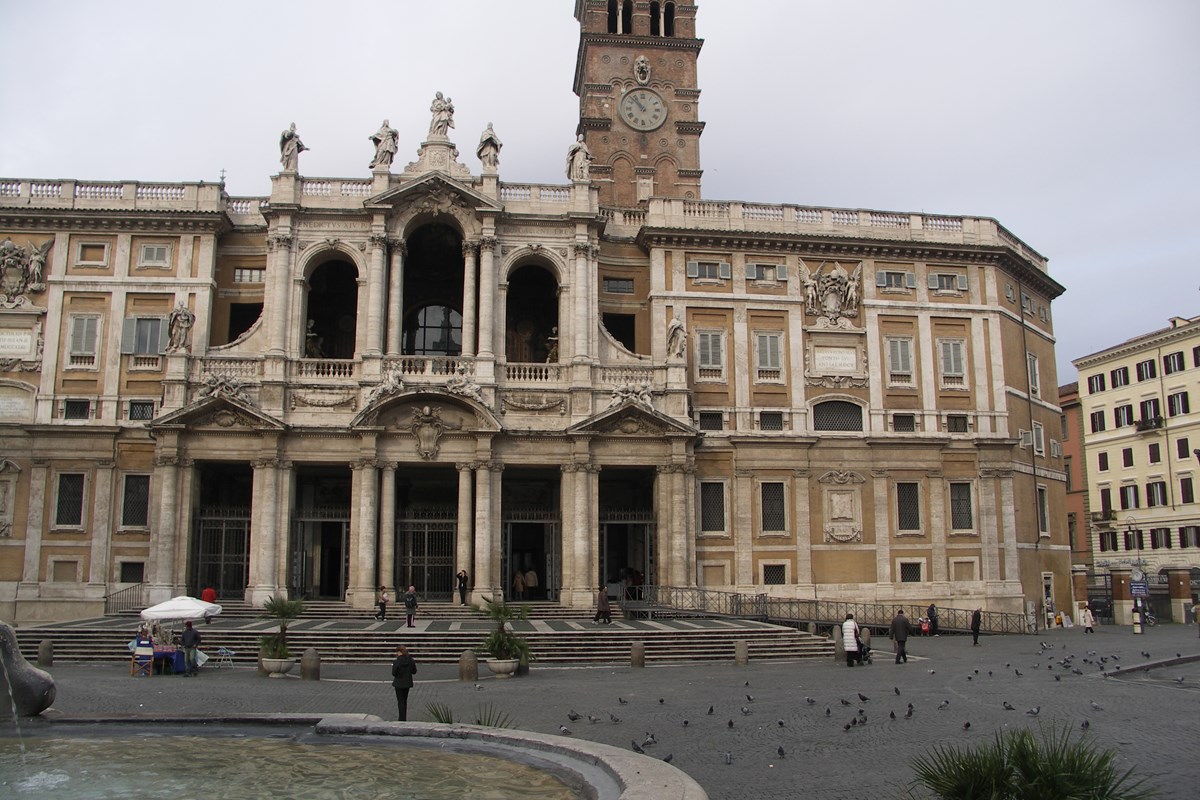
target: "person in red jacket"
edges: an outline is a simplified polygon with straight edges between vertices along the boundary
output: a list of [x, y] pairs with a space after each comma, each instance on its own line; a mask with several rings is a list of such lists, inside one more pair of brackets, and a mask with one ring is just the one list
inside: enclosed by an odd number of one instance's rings
[[210, 585], [206, 585], [201, 594], [200, 599], [205, 602], [212, 603], [217, 603], [217, 594], [214, 588]]

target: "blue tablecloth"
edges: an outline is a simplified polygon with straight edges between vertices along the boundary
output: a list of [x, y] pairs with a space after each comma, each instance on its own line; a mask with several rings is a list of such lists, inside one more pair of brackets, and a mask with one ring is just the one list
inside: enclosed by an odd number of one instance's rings
[[171, 651], [155, 651], [154, 658], [156, 664], [163, 672], [170, 670], [177, 674], [182, 674], [186, 669], [186, 661], [184, 652], [182, 648]]

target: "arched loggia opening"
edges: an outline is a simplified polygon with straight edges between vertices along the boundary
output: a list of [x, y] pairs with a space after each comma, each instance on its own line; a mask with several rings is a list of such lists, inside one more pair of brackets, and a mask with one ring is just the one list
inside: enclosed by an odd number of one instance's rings
[[320, 264], [312, 272], [308, 280], [307, 320], [304, 333], [303, 352], [306, 358], [351, 359], [355, 356], [358, 289], [357, 280], [358, 274], [355, 265], [345, 260], [335, 258]]
[[513, 271], [509, 277], [506, 302], [506, 358], [509, 363], [557, 363], [559, 359], [557, 282], [554, 276], [540, 265], [526, 264]]
[[403, 295], [404, 300], [402, 352], [407, 355], [457, 356], [462, 353], [464, 269], [461, 234], [454, 228], [443, 223], [430, 223], [416, 230], [408, 239], [408, 254], [405, 262]]

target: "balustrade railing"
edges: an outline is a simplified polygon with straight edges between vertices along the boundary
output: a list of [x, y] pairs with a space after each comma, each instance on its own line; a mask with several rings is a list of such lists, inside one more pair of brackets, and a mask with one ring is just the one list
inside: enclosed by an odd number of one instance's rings
[[262, 365], [261, 359], [247, 358], [210, 357], [199, 358], [199, 374], [213, 374], [239, 378], [256, 378], [261, 375]]
[[614, 366], [616, 367], [599, 367], [599, 382], [601, 386], [613, 385], [618, 386], [628, 384], [652, 383], [657, 368], [651, 367]]
[[146, 583], [139, 583], [126, 588], [109, 594], [105, 596], [105, 615], [114, 615], [146, 608]]
[[548, 383], [560, 381], [562, 374], [562, 368], [556, 364], [511, 363], [504, 366], [506, 380], [513, 382], [540, 383]]
[[303, 378], [354, 378], [356, 362], [351, 360], [325, 359], [301, 359], [292, 362], [292, 369], [294, 377]]
[[456, 357], [435, 356], [401, 356], [384, 358], [383, 371], [398, 371], [401, 375], [408, 376], [428, 375], [433, 376], [445, 376], [455, 373], [462, 364], [466, 374], [474, 374], [474, 362]]
[[565, 186], [549, 185], [504, 183], [499, 188], [500, 200], [510, 202], [530, 202], [567, 203], [570, 199], [570, 188]]

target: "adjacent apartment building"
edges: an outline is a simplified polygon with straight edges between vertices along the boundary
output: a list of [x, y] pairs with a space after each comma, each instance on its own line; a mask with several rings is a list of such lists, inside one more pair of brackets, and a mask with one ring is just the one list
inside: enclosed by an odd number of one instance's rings
[[425, 140], [401, 145], [385, 121], [366, 150], [362, 130], [320, 147], [364, 147], [363, 175], [306, 176], [295, 125], [280, 136], [281, 168], [262, 197], [229, 197], [220, 184], [0, 179], [0, 525], [0, 616], [28, 621], [99, 613], [115, 591], [138, 591], [148, 603], [213, 584], [220, 596], [258, 603], [279, 592], [370, 607], [375, 588], [414, 585], [426, 600], [449, 599], [458, 570], [467, 570], [474, 597], [509, 593], [515, 571], [537, 573], [536, 598], [588, 608], [599, 586], [637, 572], [653, 583], [859, 602], [913, 602], [1014, 611], [1069, 605], [1071, 592], [1051, 302], [1063, 292], [1041, 255], [992, 218], [714, 199], [701, 195], [697, 9], [693, 2], [576, 1], [578, 126], [565, 132], [566, 182], [543, 186], [502, 178], [500, 138], [488, 126], [468, 165], [451, 139], [454, 105], [436, 95]]

